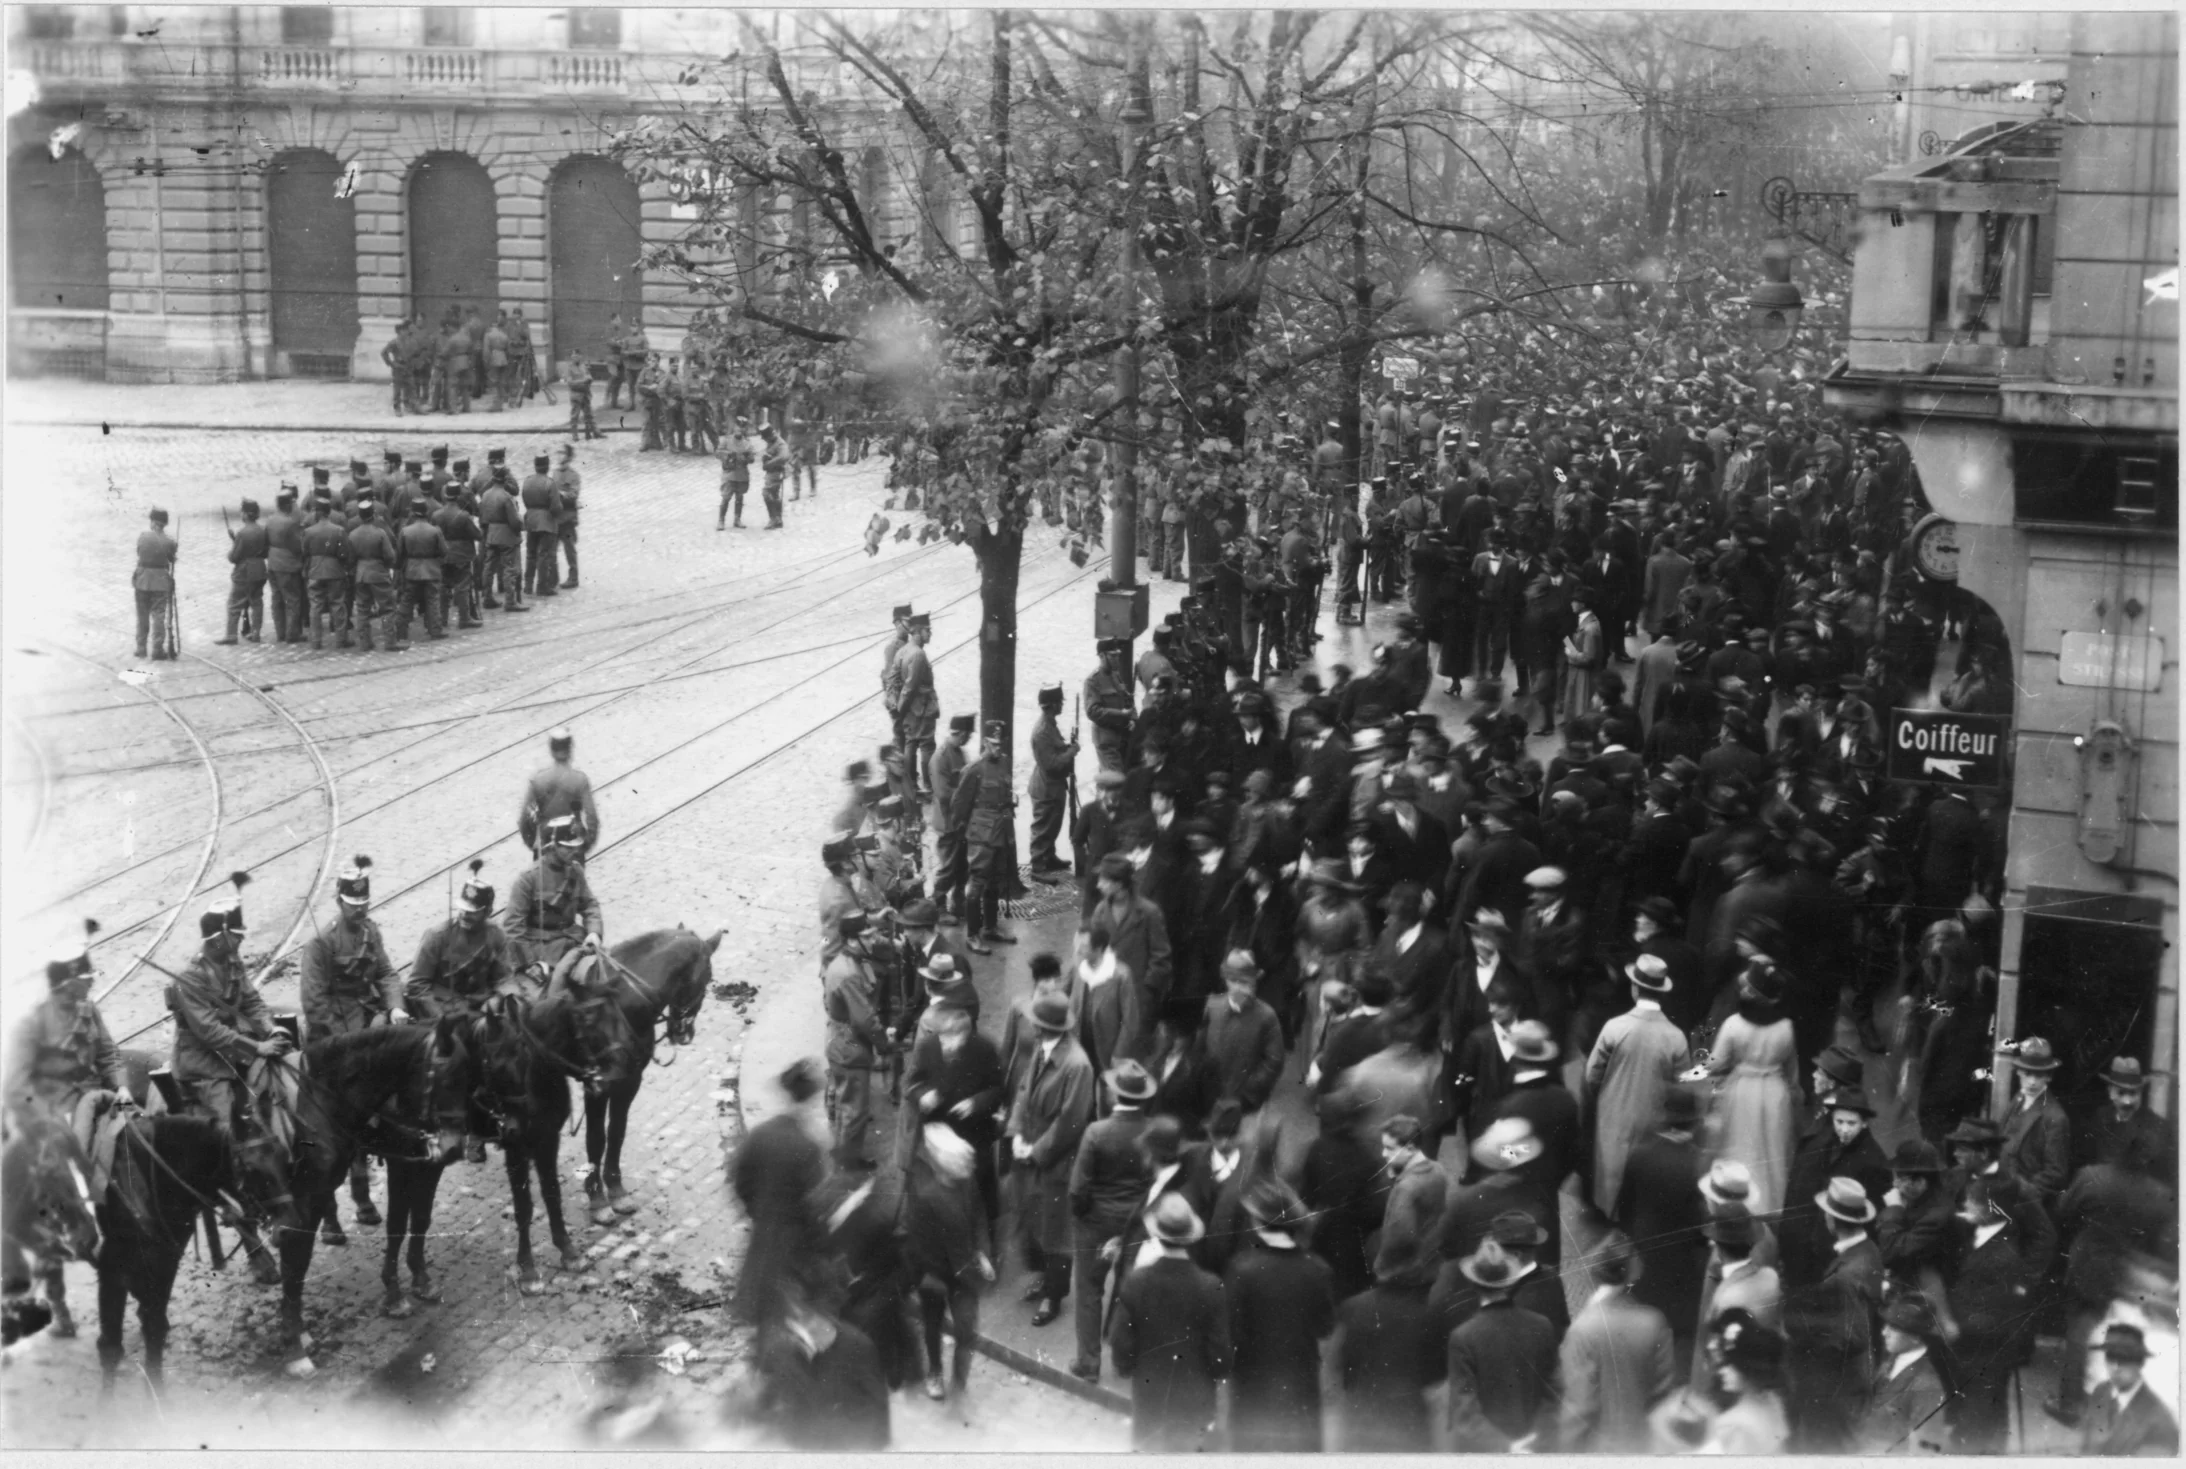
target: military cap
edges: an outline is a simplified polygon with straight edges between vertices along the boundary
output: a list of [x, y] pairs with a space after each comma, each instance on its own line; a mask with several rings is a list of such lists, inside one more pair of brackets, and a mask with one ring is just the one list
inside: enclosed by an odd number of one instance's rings
[[970, 733], [976, 728], [976, 716], [967, 713], [952, 716], [949, 722], [949, 727], [952, 732]]
[[534, 456], [533, 462], [535, 470], [543, 472], [551, 467], [551, 457], [544, 454]]

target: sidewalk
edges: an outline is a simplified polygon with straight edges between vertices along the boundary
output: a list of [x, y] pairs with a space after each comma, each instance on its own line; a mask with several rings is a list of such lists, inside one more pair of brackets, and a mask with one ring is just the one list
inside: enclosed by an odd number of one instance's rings
[[[240, 384], [126, 385], [52, 379], [9, 379], [4, 386], [5, 417], [8, 424], [217, 431], [305, 431], [362, 436], [389, 434], [432, 437], [475, 434], [558, 433], [568, 425], [567, 395], [558, 390], [556, 405], [537, 399], [503, 412], [491, 412], [483, 401], [468, 414], [395, 414], [388, 384], [283, 379]], [[643, 416], [630, 410], [606, 410], [602, 391], [595, 389], [595, 419], [602, 432], [637, 431]]]

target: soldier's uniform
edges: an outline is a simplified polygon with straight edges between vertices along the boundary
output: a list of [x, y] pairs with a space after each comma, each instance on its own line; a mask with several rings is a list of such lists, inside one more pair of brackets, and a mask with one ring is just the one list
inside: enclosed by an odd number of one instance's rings
[[593, 382], [590, 363], [579, 354], [571, 353], [560, 374], [569, 394], [569, 420], [568, 431], [571, 437], [589, 441], [601, 437], [596, 423], [592, 398]]
[[439, 351], [442, 374], [440, 380], [441, 395], [435, 406], [438, 411], [468, 414], [471, 408], [474, 367], [473, 345], [467, 330], [459, 326], [450, 328], [442, 340]]
[[992, 721], [986, 729], [987, 748], [979, 761], [967, 769], [955, 795], [952, 823], [962, 825], [968, 880], [964, 911], [965, 924], [978, 938], [1004, 938], [999, 927], [999, 903], [1014, 874], [1006, 869], [1012, 842], [1013, 783], [1008, 753], [1000, 744], [1006, 729], [1000, 721]]
[[514, 403], [513, 376], [511, 369], [508, 334], [498, 321], [486, 330], [482, 342], [492, 399], [490, 411], [499, 412]]
[[401, 601], [396, 620], [396, 647], [408, 646], [412, 613], [422, 616], [429, 639], [438, 640], [446, 636], [442, 620], [443, 565], [449, 548], [440, 529], [427, 517], [427, 503], [422, 498], [412, 503], [410, 521], [401, 528], [400, 540], [403, 563]]
[[558, 553], [556, 547], [558, 496], [554, 481], [548, 472], [549, 458], [537, 455], [534, 461], [534, 472], [523, 480], [521, 491], [524, 527], [527, 540], [523, 579], [524, 590], [539, 598], [556, 595], [558, 591]]
[[263, 999], [222, 935], [233, 935], [237, 944], [246, 932], [239, 898], [217, 904], [200, 917], [201, 938], [211, 940], [169, 986], [168, 1002], [177, 1022], [169, 1067], [189, 1102], [188, 1112], [205, 1117], [232, 1138], [249, 1068], [257, 1058], [256, 1043], [273, 1035], [272, 1020]]
[[961, 916], [967, 868], [962, 823], [955, 820], [955, 793], [968, 765], [964, 747], [952, 737], [957, 733], [969, 734], [976, 726], [975, 716], [965, 714], [952, 717], [950, 726], [952, 738], [941, 743], [926, 766], [929, 792], [934, 804], [933, 826], [936, 833], [936, 862], [932, 897], [936, 903]]
[[409, 1009], [423, 1020], [473, 1012], [488, 999], [510, 987], [516, 972], [515, 952], [507, 934], [490, 921], [495, 889], [476, 880], [481, 863], [473, 860], [471, 879], [463, 886], [460, 916], [430, 930], [422, 941], [404, 993]]
[[409, 357], [412, 324], [406, 320], [397, 329], [390, 341], [382, 347], [380, 359], [390, 370], [392, 383], [392, 410], [398, 416], [403, 413], [411, 395]]
[[136, 545], [136, 563], [132, 578], [136, 615], [136, 657], [146, 657], [149, 637], [149, 656], [154, 659], [169, 659], [176, 655], [169, 645], [169, 621], [175, 584], [174, 569], [178, 553], [177, 543], [165, 532], [167, 517], [165, 511], [153, 511], [151, 525], [139, 535]]
[[327, 499], [316, 502], [314, 519], [305, 527], [301, 538], [310, 606], [310, 643], [315, 650], [323, 649], [325, 632], [331, 630], [339, 634], [339, 646], [351, 646], [342, 592], [347, 570], [348, 542], [341, 525], [332, 517], [333, 501]]
[[481, 626], [474, 573], [480, 531], [474, 517], [457, 501], [466, 492], [461, 485], [450, 485], [449, 500], [432, 513], [432, 524], [439, 530], [444, 545], [440, 591], [440, 622], [445, 631], [452, 610], [460, 627], [471, 628]]
[[1126, 639], [1101, 640], [1098, 648], [1104, 663], [1084, 682], [1083, 703], [1086, 718], [1093, 726], [1093, 739], [1100, 768], [1120, 772], [1126, 769], [1128, 748], [1136, 711], [1135, 698], [1129, 678], [1111, 669], [1107, 662], [1109, 655], [1126, 656], [1130, 647]]
[[672, 358], [669, 364], [658, 371], [657, 384], [660, 406], [661, 439], [670, 452], [683, 453], [686, 447], [685, 394], [683, 379]]
[[761, 461], [763, 501], [769, 517], [769, 529], [782, 527], [782, 483], [790, 461], [788, 444], [770, 426], [762, 429], [764, 448]]
[[[598, 940], [602, 932], [601, 910], [588, 882], [579, 852], [584, 838], [575, 817], [560, 817], [541, 824], [542, 857], [524, 869], [515, 881], [501, 924], [511, 939], [517, 965], [558, 965], [579, 943]], [[548, 846], [555, 848], [555, 856], [543, 855]]]
[[912, 604], [902, 604], [895, 607], [892, 614], [892, 631], [882, 650], [880, 676], [885, 705], [893, 721], [898, 709], [900, 690], [900, 678], [897, 665], [897, 656], [908, 641], [907, 623], [915, 613]]
[[802, 420], [795, 420], [790, 424], [788, 441], [790, 454], [789, 475], [792, 500], [801, 499], [801, 484], [809, 479], [812, 497], [817, 497], [817, 467], [811, 426]]
[[895, 721], [897, 746], [914, 769], [921, 768], [934, 749], [934, 733], [940, 710], [930, 662], [920, 635], [931, 630], [928, 616], [918, 613], [907, 622], [912, 638], [897, 655], [899, 689]]
[[393, 570], [400, 552], [394, 537], [374, 519], [372, 505], [367, 500], [358, 506], [359, 523], [348, 535], [355, 585], [354, 618], [361, 647], [366, 651], [374, 651], [375, 627], [383, 623], [391, 610], [394, 581]]
[[[359, 856], [337, 876], [337, 900], [345, 911], [336, 921], [316, 933], [299, 951], [300, 997], [307, 1042], [365, 1030], [378, 1018], [391, 1025], [407, 1018], [402, 986], [390, 961], [377, 923], [368, 916], [370, 859]], [[360, 1225], [371, 1226], [380, 1222], [370, 1199], [370, 1160], [360, 1151], [350, 1165], [350, 1187]], [[330, 1205], [322, 1231], [330, 1241], [342, 1240], [341, 1227]]]
[[278, 643], [302, 642], [308, 610], [305, 595], [305, 563], [303, 555], [304, 520], [294, 512], [295, 494], [285, 486], [277, 499], [275, 511], [265, 519], [264, 528], [268, 541], [267, 566], [273, 624]]
[[663, 371], [657, 363], [647, 363], [636, 376], [634, 392], [643, 411], [643, 429], [640, 452], [658, 451], [664, 446], [662, 437], [664, 408], [662, 393]]
[[1062, 687], [1059, 683], [1044, 686], [1039, 693], [1040, 716], [1031, 736], [1032, 768], [1028, 775], [1027, 793], [1032, 802], [1031, 869], [1035, 877], [1071, 871], [1071, 866], [1058, 858], [1055, 845], [1062, 828], [1069, 792], [1074, 782], [1075, 745], [1058, 729]]
[[827, 1113], [832, 1129], [836, 1165], [847, 1170], [871, 1166], [865, 1155], [866, 1139], [872, 1125], [872, 1073], [881, 1064], [888, 1042], [878, 1011], [880, 983], [864, 951], [865, 917], [852, 913], [841, 920], [845, 947], [827, 963], [823, 976], [823, 1005], [828, 1019], [825, 1055], [828, 1070]]
[[[578, 535], [582, 478], [566, 454], [562, 466], [553, 476], [558, 500], [556, 522], [557, 545], [567, 566], [567, 573], [561, 584], [562, 589], [575, 589], [579, 586]], [[547, 573], [550, 581], [557, 570], [551, 562]]]
[[484, 606], [491, 608], [503, 606], [496, 596], [505, 597], [509, 611], [524, 610], [522, 560], [524, 514], [510, 490], [505, 475], [490, 484], [480, 496], [478, 518], [484, 528], [489, 559]]
[[226, 608], [225, 632], [217, 645], [236, 645], [239, 627], [245, 639], [260, 643], [264, 619], [264, 594], [267, 580], [269, 541], [265, 527], [257, 520], [258, 506], [254, 500], [244, 500], [242, 508], [246, 523], [232, 532], [228, 560], [231, 566], [231, 585]]
[[[601, 829], [588, 776], [564, 760], [559, 758], [530, 777], [519, 819], [519, 831], [527, 849], [537, 855], [542, 834], [549, 825], [562, 818], [577, 817], [581, 827], [580, 856], [588, 856]], [[573, 738], [567, 728], [558, 728], [549, 734], [550, 749], [559, 754], [570, 746]]]
[[742, 527], [745, 500], [750, 488], [751, 467], [754, 456], [747, 437], [741, 431], [730, 431], [723, 437], [719, 455], [722, 467], [721, 500], [716, 529], [725, 527], [733, 507], [736, 527]]
[[[423, 461], [412, 460], [404, 462], [402, 474], [394, 478], [384, 501], [384, 523], [392, 533], [408, 520], [409, 506], [425, 491], [426, 480]], [[445, 449], [435, 452], [444, 457]]]

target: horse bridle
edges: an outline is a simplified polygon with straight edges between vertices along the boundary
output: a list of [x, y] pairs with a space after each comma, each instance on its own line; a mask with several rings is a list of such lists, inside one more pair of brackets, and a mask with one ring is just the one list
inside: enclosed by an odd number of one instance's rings
[[[679, 1048], [694, 1041], [697, 1004], [686, 1009], [678, 995], [662, 996], [659, 991], [630, 968], [603, 951], [601, 957], [613, 972], [629, 982], [656, 1010], [656, 1024], [662, 1027], [652, 1038], [656, 1048], [664, 1041], [672, 1048]], [[673, 1065], [673, 1060], [662, 1060], [656, 1063], [665, 1070]]]

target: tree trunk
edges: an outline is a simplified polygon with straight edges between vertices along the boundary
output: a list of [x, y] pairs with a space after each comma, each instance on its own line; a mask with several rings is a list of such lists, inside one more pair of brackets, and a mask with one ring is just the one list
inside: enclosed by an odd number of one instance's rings
[[[1024, 530], [1006, 520], [998, 534], [982, 531], [976, 547], [980, 576], [981, 621], [979, 639], [981, 724], [1000, 719], [1013, 737], [1018, 608]], [[1016, 750], [1013, 738], [1006, 740], [1005, 749]]]

